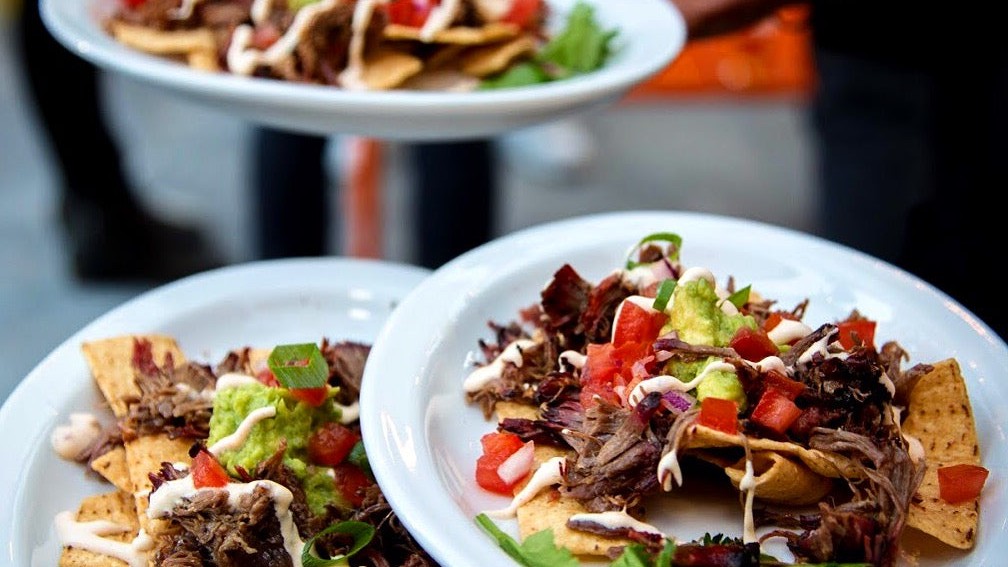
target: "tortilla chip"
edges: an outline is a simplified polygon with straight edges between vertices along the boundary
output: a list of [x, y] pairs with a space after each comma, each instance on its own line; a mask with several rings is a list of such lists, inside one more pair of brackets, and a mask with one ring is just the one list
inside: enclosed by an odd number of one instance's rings
[[134, 492], [133, 485], [126, 459], [126, 452], [124, 447], [117, 447], [92, 461], [91, 468], [100, 475], [111, 483], [120, 490], [129, 494]]
[[[428, 43], [435, 43], [469, 45], [481, 45], [496, 42], [515, 37], [520, 33], [520, 28], [513, 24], [499, 22], [487, 24], [481, 27], [470, 27], [458, 26], [449, 28], [436, 33]], [[389, 23], [384, 29], [383, 34], [386, 39], [395, 40], [407, 40], [424, 41], [421, 36], [421, 28]]]
[[528, 35], [523, 35], [506, 42], [474, 48], [466, 53], [461, 59], [461, 69], [466, 74], [482, 78], [504, 71], [517, 59], [527, 56], [535, 52], [537, 44], [534, 38]]
[[420, 72], [423, 68], [423, 62], [418, 58], [407, 53], [385, 49], [378, 51], [365, 57], [361, 79], [369, 88], [376, 90], [389, 90], [399, 86], [408, 79]]
[[[137, 536], [139, 526], [131, 495], [122, 490], [88, 497], [83, 500], [77, 512], [76, 520], [82, 522], [98, 520], [107, 520], [130, 529], [122, 533], [104, 536], [112, 540], [123, 542], [130, 542]], [[127, 564], [118, 559], [77, 548], [65, 547], [59, 562], [59, 567], [119, 567]]]
[[633, 542], [624, 538], [614, 538], [568, 528], [566, 524], [568, 519], [575, 514], [588, 512], [585, 508], [575, 500], [560, 497], [556, 489], [542, 492], [523, 506], [519, 507], [517, 514], [519, 533], [522, 540], [535, 533], [547, 529], [553, 529], [555, 545], [568, 549], [576, 555], [598, 556], [605, 555], [609, 548], [616, 546], [623, 547]]
[[82, 345], [82, 350], [89, 366], [93, 377], [115, 416], [122, 419], [127, 413], [126, 398], [139, 397], [140, 391], [135, 382], [132, 361], [134, 341], [138, 338], [145, 338], [151, 342], [154, 359], [159, 365], [163, 364], [166, 354], [171, 351], [175, 365], [183, 362], [186, 358], [172, 337], [153, 335], [136, 336], [127, 335], [102, 340], [86, 342]]
[[137, 25], [128, 24], [121, 21], [111, 21], [110, 30], [115, 39], [127, 46], [149, 53], [159, 55], [185, 55], [195, 52], [208, 52], [215, 53], [218, 49], [211, 29], [205, 28], [186, 30], [164, 31]]
[[[802, 464], [775, 452], [758, 451], [752, 453], [753, 466], [756, 477], [755, 499], [781, 504], [798, 506], [817, 503], [831, 491], [833, 484], [831, 479], [818, 474]], [[724, 469], [726, 474], [737, 489], [745, 473], [745, 458]]]
[[926, 533], [951, 546], [961, 549], [970, 549], [974, 546], [979, 518], [979, 499], [957, 504], [950, 504], [940, 499], [937, 472], [939, 468], [956, 464], [980, 465], [980, 449], [972, 410], [965, 383], [958, 364], [954, 359], [948, 359], [933, 365], [933, 370], [921, 377], [910, 394], [907, 416], [902, 426], [904, 433], [916, 437], [924, 447], [927, 471], [909, 510], [907, 525]]
[[198, 50], [187, 53], [186, 59], [189, 66], [195, 69], [210, 72], [215, 72], [220, 71], [220, 67], [217, 56], [215, 51]]
[[[798, 459], [813, 472], [826, 478], [857, 478], [861, 476], [860, 469], [855, 462], [843, 456], [803, 447], [797, 443], [777, 441], [769, 439], [750, 438], [746, 441], [753, 452], [772, 452]], [[692, 449], [710, 449], [736, 447], [743, 448], [743, 442], [739, 435], [731, 435], [700, 425], [690, 425], [680, 445], [681, 452], [687, 452]]]
[[171, 439], [166, 435], [152, 435], [140, 437], [126, 443], [125, 448], [127, 463], [134, 490], [135, 506], [141, 524], [149, 533], [154, 534], [159, 533], [156, 525], [152, 524], [146, 514], [149, 494], [153, 487], [147, 473], [159, 470], [162, 462], [177, 462], [190, 463], [190, 458], [187, 452], [194, 442], [190, 439]]

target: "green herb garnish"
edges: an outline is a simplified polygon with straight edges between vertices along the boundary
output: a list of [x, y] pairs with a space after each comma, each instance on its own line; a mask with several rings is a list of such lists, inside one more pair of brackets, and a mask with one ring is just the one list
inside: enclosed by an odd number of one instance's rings
[[[348, 565], [348, 559], [369, 544], [375, 533], [375, 528], [368, 523], [353, 521], [344, 521], [333, 525], [319, 532], [306, 543], [302, 552], [301, 562], [304, 567], [327, 567]], [[335, 557], [324, 559], [314, 554], [314, 544], [319, 537], [334, 533], [348, 535], [353, 538], [353, 544], [347, 553]]]
[[271, 353], [267, 362], [269, 368], [282, 386], [289, 389], [319, 388], [327, 384], [329, 373], [328, 365], [317, 345], [313, 343], [289, 344], [276, 346]]

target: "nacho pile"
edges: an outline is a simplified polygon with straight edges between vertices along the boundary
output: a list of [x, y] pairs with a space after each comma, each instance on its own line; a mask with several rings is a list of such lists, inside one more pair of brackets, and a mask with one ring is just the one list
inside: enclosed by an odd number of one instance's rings
[[319, 344], [279, 345], [270, 349], [237, 348], [214, 366], [188, 360], [172, 337], [157, 335], [124, 335], [84, 343], [81, 348], [96, 384], [108, 405], [110, 427], [81, 445], [80, 415], [52, 435], [57, 452], [86, 464], [109, 483], [107, 492], [85, 497], [76, 509], [60, 513], [54, 524], [64, 546], [59, 566], [233, 565], [299, 565], [310, 559], [348, 557], [358, 552], [393, 564], [435, 565], [397, 521], [370, 473], [357, 422], [357, 400], [368, 344], [323, 341]]
[[[520, 539], [547, 557], [659, 559], [671, 565], [759, 564], [764, 542], [782, 540], [798, 563], [860, 562], [887, 567], [914, 551], [900, 547], [904, 529], [918, 530], [956, 549], [970, 550], [976, 543], [983, 483], [987, 478], [964, 376], [954, 358], [902, 368], [910, 356], [895, 340], [875, 345], [877, 322], [854, 310], [844, 319], [810, 326], [804, 322], [808, 300], [788, 309], [729, 278], [722, 288], [708, 268], [684, 265], [680, 259], [681, 238], [672, 232], [644, 236], [628, 255], [624, 266], [595, 284], [583, 279], [570, 264], [560, 267], [543, 288], [537, 302], [508, 323], [489, 322], [494, 338], [478, 341], [482, 360], [462, 382], [466, 398], [498, 425], [482, 437], [483, 452], [475, 467], [479, 487], [512, 498], [510, 506], [481, 513], [479, 522], [516, 520]], [[666, 533], [647, 522], [647, 508], [672, 490], [688, 495], [697, 484], [711, 488], [739, 501], [738, 532], [725, 535]], [[507, 551], [516, 544], [488, 528]], [[543, 545], [545, 533], [561, 551]], [[695, 502], [702, 516], [703, 499]]]
[[[491, 79], [504, 86], [541, 82], [587, 72], [602, 66], [610, 51], [609, 43], [615, 32], [602, 30], [594, 20], [592, 7], [580, 3], [568, 17], [566, 31], [553, 38], [546, 28], [550, 8], [543, 0], [253, 0], [123, 0], [118, 10], [105, 24], [113, 38], [130, 48], [180, 61], [196, 69], [335, 86], [353, 90], [415, 89], [472, 90], [492, 83], [484, 82]], [[545, 53], [546, 60], [535, 61]]]

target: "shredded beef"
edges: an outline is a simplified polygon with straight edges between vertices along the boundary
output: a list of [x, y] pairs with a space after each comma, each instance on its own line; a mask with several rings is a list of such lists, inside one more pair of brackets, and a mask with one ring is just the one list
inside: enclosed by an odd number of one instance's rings
[[359, 399], [363, 374], [367, 358], [370, 352], [370, 345], [348, 341], [332, 343], [324, 339], [320, 350], [327, 361], [330, 374], [329, 383], [340, 388], [338, 400], [347, 406]]
[[216, 377], [208, 366], [191, 362], [175, 366], [170, 352], [166, 357], [162, 368], [154, 360], [149, 341], [139, 339], [134, 342], [133, 365], [135, 382], [141, 395], [125, 398], [129, 413], [121, 423], [123, 437], [128, 440], [143, 435], [163, 433], [174, 439], [180, 437], [203, 439], [209, 435], [209, 422], [212, 411], [212, 399], [200, 394], [215, 387]]
[[621, 302], [626, 298], [637, 293], [635, 287], [626, 282], [619, 273], [614, 273], [600, 281], [590, 292], [585, 310], [581, 316], [580, 322], [583, 327], [586, 341], [590, 343], [604, 343], [609, 341], [612, 331], [612, 323], [615, 317], [616, 310]]
[[581, 276], [567, 263], [556, 272], [551, 280], [541, 293], [541, 304], [543, 313], [544, 327], [547, 331], [557, 333], [568, 339], [568, 348], [579, 349], [582, 345], [573, 338], [582, 336], [581, 316], [588, 304], [588, 297], [593, 286]]

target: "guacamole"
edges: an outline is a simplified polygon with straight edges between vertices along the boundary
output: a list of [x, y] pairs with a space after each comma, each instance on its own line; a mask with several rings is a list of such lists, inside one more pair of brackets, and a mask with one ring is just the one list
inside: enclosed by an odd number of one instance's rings
[[247, 440], [239, 449], [222, 451], [218, 458], [232, 476], [238, 476], [237, 467], [252, 472], [259, 463], [273, 455], [282, 439], [286, 439], [287, 445], [284, 462], [302, 482], [310, 508], [316, 513], [323, 513], [327, 504], [340, 504], [329, 468], [311, 465], [308, 460], [308, 440], [312, 433], [324, 423], [340, 420], [340, 413], [331, 402], [331, 397], [317, 408], [295, 400], [286, 389], [257, 384], [247, 384], [217, 391], [210, 423], [210, 433], [206, 445], [211, 446], [217, 441], [235, 431], [246, 416], [256, 409], [268, 406], [276, 407], [276, 416], [256, 423]]
[[[728, 346], [738, 329], [744, 326], [755, 328], [756, 324], [751, 316], [738, 314], [732, 315], [725, 313], [719, 306], [720, 298], [707, 280], [699, 279], [677, 285], [667, 311], [670, 318], [662, 333], [675, 331], [682, 340], [688, 343], [721, 347]], [[702, 401], [706, 396], [732, 400], [738, 404], [740, 412], [746, 405], [746, 398], [741, 384], [734, 372], [714, 371], [700, 383], [696, 390], [696, 398]], [[665, 370], [686, 383], [696, 377], [710, 361], [689, 362], [671, 361]]]

